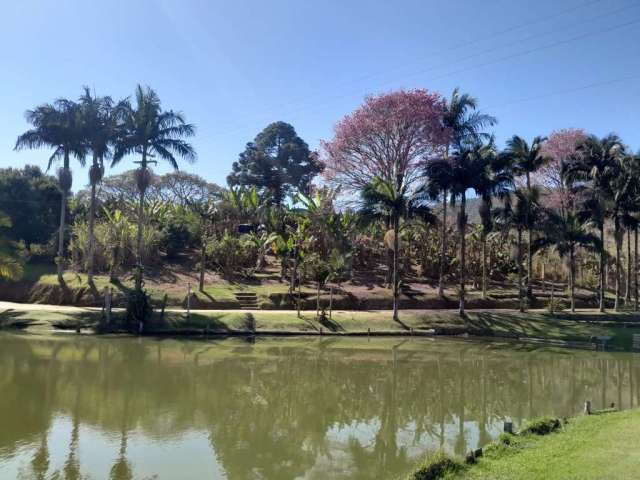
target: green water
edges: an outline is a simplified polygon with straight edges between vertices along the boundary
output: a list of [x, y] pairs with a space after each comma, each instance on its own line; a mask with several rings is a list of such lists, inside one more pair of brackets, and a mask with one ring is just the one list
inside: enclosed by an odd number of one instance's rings
[[307, 338], [212, 341], [92, 337], [69, 335], [43, 336], [0, 333], [0, 479], [133, 479], [394, 479], [410, 470], [415, 461], [427, 451], [442, 448], [461, 455], [498, 435], [506, 418], [516, 422], [543, 414], [566, 416], [578, 413], [585, 399], [591, 399], [597, 409], [612, 402], [625, 408], [637, 405], [640, 398], [640, 355], [526, 348], [515, 344], [425, 339]]

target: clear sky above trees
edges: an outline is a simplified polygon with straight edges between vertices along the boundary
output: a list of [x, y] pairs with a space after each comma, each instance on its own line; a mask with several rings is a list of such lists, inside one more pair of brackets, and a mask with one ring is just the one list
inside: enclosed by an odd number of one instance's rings
[[[640, 103], [640, 59], [636, 51], [640, 34], [640, 3], [621, 0], [541, 0], [533, 5], [531, 1], [457, 2], [405, 0], [389, 3], [362, 0], [310, 2], [288, 0], [231, 2], [196, 0], [177, 2], [167, 0], [132, 2], [106, 0], [99, 2], [28, 0], [0, 4], [0, 58], [3, 74], [0, 103], [0, 167], [33, 163], [46, 167], [47, 152], [12, 152], [16, 136], [27, 128], [23, 115], [26, 109], [61, 96], [77, 99], [84, 84], [116, 99], [131, 94], [138, 82], [154, 87], [166, 105], [182, 110], [199, 129], [194, 145], [199, 154], [199, 165], [186, 167], [222, 185], [239, 153], [268, 123], [281, 120], [292, 124], [313, 151], [321, 138], [331, 138], [333, 125], [362, 102], [364, 95], [400, 88], [425, 88], [449, 95], [455, 85], [479, 98], [481, 109], [498, 117], [500, 123], [495, 128], [499, 148], [514, 132], [526, 138], [564, 128], [581, 128], [601, 136], [615, 130], [635, 151], [640, 146], [637, 119]], [[74, 189], [81, 189], [87, 176], [78, 172]]]

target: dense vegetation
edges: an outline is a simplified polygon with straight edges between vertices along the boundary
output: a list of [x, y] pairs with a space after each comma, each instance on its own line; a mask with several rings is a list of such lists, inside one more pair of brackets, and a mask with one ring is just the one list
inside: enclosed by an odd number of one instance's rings
[[[242, 281], [274, 268], [293, 298], [303, 283], [312, 284], [318, 295], [326, 287], [381, 276], [393, 295], [394, 319], [398, 319], [399, 298], [411, 278], [437, 284], [439, 297], [446, 296], [445, 287], [456, 283], [461, 315], [469, 287], [486, 297], [491, 283], [516, 284], [519, 308], [523, 311], [533, 303], [536, 277], [551, 286], [550, 308], [555, 308], [553, 282], [566, 283], [570, 308], [574, 311], [576, 286], [597, 291], [600, 310], [605, 311], [608, 284], [615, 284], [615, 308], [638, 307], [637, 254], [640, 184], [640, 159], [614, 134], [600, 138], [572, 128], [529, 140], [514, 135], [500, 151], [489, 129], [498, 121], [478, 109], [476, 99], [455, 89], [450, 99], [426, 90], [399, 91], [371, 97], [336, 125], [333, 139], [322, 142], [320, 153], [311, 151], [292, 126], [283, 122], [270, 123], [240, 154], [229, 176], [227, 189], [211, 184], [198, 176], [178, 170], [180, 161], [193, 162], [197, 156], [189, 140], [196, 132], [181, 113], [164, 109], [155, 91], [139, 85], [132, 100], [97, 96], [85, 88], [78, 100], [60, 99], [26, 112], [32, 128], [17, 138], [16, 149], [48, 148], [51, 152], [49, 166], [61, 161], [57, 180], [34, 167], [0, 170], [0, 207], [5, 212], [1, 276], [12, 280], [20, 276], [24, 262], [56, 262], [60, 285], [66, 268], [87, 273], [88, 285], [94, 285], [96, 275], [106, 275], [112, 283], [130, 275], [139, 294], [144, 291], [144, 272], [167, 262], [181, 262], [199, 272], [199, 291], [204, 291], [208, 272], [215, 271], [223, 278]], [[88, 189], [71, 194], [73, 159], [79, 167], [88, 166]], [[122, 174], [105, 176], [106, 168], [128, 160], [138, 166]], [[151, 169], [159, 161], [167, 162], [175, 171], [158, 177]]]

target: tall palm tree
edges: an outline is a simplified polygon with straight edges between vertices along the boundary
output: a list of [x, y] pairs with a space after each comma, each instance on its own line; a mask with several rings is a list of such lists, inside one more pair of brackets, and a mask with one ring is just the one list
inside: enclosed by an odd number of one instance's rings
[[478, 186], [476, 190], [480, 198], [480, 202], [479, 213], [481, 226], [482, 264], [482, 299], [486, 298], [487, 286], [487, 256], [486, 247], [488, 234], [493, 230], [494, 223], [492, 215], [493, 197], [503, 200], [509, 195], [513, 187], [513, 170], [509, 159], [491, 152], [487, 157], [489, 163], [489, 167], [485, 175], [479, 178]]
[[[627, 303], [630, 303], [630, 294], [632, 282], [631, 278], [633, 275], [633, 282], [634, 310], [638, 311], [638, 249], [638, 233], [640, 226], [640, 155], [629, 155], [623, 166], [624, 170], [624, 174], [628, 179], [628, 190], [624, 207], [625, 214], [624, 221], [628, 233], [627, 252], [627, 263], [628, 267], [627, 276]], [[632, 230], [634, 234], [634, 254], [632, 260], [631, 253], [631, 234]]]
[[[614, 163], [612, 167], [613, 175], [609, 183], [610, 193], [612, 199], [609, 214], [614, 224], [614, 235], [616, 250], [616, 295], [614, 309], [619, 310], [622, 302], [621, 287], [621, 251], [625, 231], [631, 229], [636, 222], [631, 213], [637, 210], [637, 198], [636, 193], [638, 189], [637, 167], [635, 165], [634, 157], [623, 152], [618, 158], [618, 162]], [[627, 282], [630, 282], [630, 275], [627, 275]], [[628, 268], [630, 274], [631, 266], [629, 261]], [[630, 260], [630, 250], [628, 254]]]
[[63, 285], [64, 259], [64, 246], [66, 219], [67, 198], [72, 185], [72, 173], [70, 167], [70, 158], [74, 157], [84, 166], [85, 152], [85, 145], [83, 141], [79, 104], [67, 99], [59, 99], [50, 104], [44, 104], [26, 112], [26, 119], [34, 127], [18, 137], [14, 149], [18, 150], [27, 149], [49, 148], [54, 150], [49, 159], [47, 169], [50, 169], [53, 163], [62, 159], [62, 167], [58, 172], [59, 187], [61, 191], [60, 224], [58, 235], [57, 274], [59, 283]]
[[540, 192], [537, 187], [533, 187], [529, 190], [520, 188], [516, 190], [510, 195], [505, 197], [503, 205], [493, 210], [492, 214], [497, 225], [506, 233], [515, 229], [517, 237], [517, 250], [516, 257], [518, 276], [518, 290], [519, 308], [522, 313], [525, 309], [524, 304], [522, 242], [523, 232], [528, 229], [531, 224], [532, 220], [538, 217], [540, 206]]
[[136, 172], [136, 179], [139, 196], [138, 213], [138, 224], [136, 248], [137, 265], [135, 283], [136, 291], [142, 290], [143, 266], [143, 238], [145, 193], [151, 177], [150, 164], [155, 164], [158, 158], [169, 163], [175, 170], [179, 169], [177, 157], [190, 161], [195, 161], [196, 155], [194, 148], [185, 139], [195, 135], [195, 126], [187, 123], [183, 115], [172, 110], [166, 111], [162, 109], [160, 99], [155, 91], [150, 88], [138, 85], [135, 94], [135, 107], [128, 100], [123, 102], [118, 113], [120, 124], [119, 134], [113, 156], [112, 166], [120, 162], [124, 156], [132, 154], [140, 155], [139, 167]]
[[[459, 150], [447, 160], [437, 159], [432, 163], [448, 164], [451, 171], [451, 192], [452, 205], [459, 201], [460, 205], [457, 224], [460, 241], [459, 262], [459, 314], [464, 316], [465, 304], [466, 255], [466, 245], [465, 238], [467, 222], [466, 206], [467, 190], [474, 189], [477, 194], [481, 192], [489, 172], [491, 161], [495, 156], [495, 148], [492, 142], [488, 144], [478, 143], [472, 146], [468, 146]], [[442, 168], [431, 165], [426, 169]]]
[[401, 219], [417, 216], [424, 218], [430, 218], [430, 210], [426, 204], [428, 197], [424, 189], [410, 190], [405, 182], [389, 182], [377, 176], [362, 192], [362, 214], [367, 217], [377, 217], [384, 216], [389, 218], [393, 234], [392, 245], [393, 254], [392, 275], [393, 303], [393, 320], [398, 321], [400, 274], [399, 267]]
[[588, 231], [575, 213], [570, 211], [564, 215], [552, 210], [546, 210], [544, 217], [544, 225], [542, 229], [542, 236], [536, 239], [533, 246], [534, 251], [543, 248], [551, 246], [556, 250], [561, 258], [569, 257], [569, 280], [570, 302], [571, 311], [575, 313], [575, 254], [578, 247], [593, 249], [600, 249], [600, 239]]
[[590, 193], [591, 203], [587, 210], [591, 210], [594, 214], [592, 221], [600, 231], [600, 245], [601, 243], [599, 274], [600, 278], [599, 293], [600, 312], [605, 310], [605, 262], [606, 252], [604, 238], [604, 218], [602, 214], [609, 215], [614, 198], [612, 187], [613, 179], [620, 176], [619, 171], [620, 162], [625, 153], [625, 148], [620, 138], [614, 134], [610, 134], [600, 139], [594, 135], [589, 136], [577, 144], [575, 157], [566, 166], [566, 175], [575, 180], [587, 183]]
[[[469, 94], [461, 93], [459, 88], [455, 88], [447, 102], [443, 124], [451, 130], [451, 138], [445, 149], [444, 158], [446, 163], [451, 152], [455, 152], [489, 139], [490, 135], [483, 130], [498, 123], [495, 117], [483, 113], [477, 110], [477, 99]], [[429, 171], [425, 172], [430, 183], [430, 191], [434, 196], [442, 195], [442, 224], [441, 251], [439, 271], [439, 296], [444, 298], [444, 276], [445, 256], [447, 245], [447, 202], [451, 186], [451, 178], [447, 169], [433, 172], [434, 176], [430, 178]]]
[[82, 126], [82, 133], [87, 149], [91, 151], [92, 161], [89, 171], [89, 180], [91, 188], [88, 235], [88, 282], [93, 285], [94, 269], [95, 243], [94, 229], [96, 212], [96, 190], [104, 175], [104, 159], [111, 157], [111, 149], [114, 144], [117, 126], [116, 113], [112, 99], [108, 96], [100, 97], [93, 95], [88, 87], [84, 87], [84, 92], [79, 100]]
[[598, 194], [598, 191], [589, 186], [582, 189], [582, 199], [579, 203], [577, 212], [576, 212], [578, 219], [586, 225], [596, 229], [599, 233], [599, 275], [600, 279], [599, 294], [599, 308], [600, 312], [605, 312], [605, 300], [604, 267], [607, 254], [605, 246], [605, 222], [607, 214], [607, 210], [606, 199]]
[[[525, 177], [527, 191], [530, 196], [532, 190], [531, 179], [531, 174], [535, 172], [549, 160], [542, 153], [542, 148], [545, 137], [536, 136], [530, 145], [524, 139], [515, 134], [511, 139], [507, 141], [507, 146], [503, 154], [511, 159], [515, 175]], [[532, 297], [532, 234], [531, 223], [528, 219], [527, 236], [527, 297], [530, 301]]]

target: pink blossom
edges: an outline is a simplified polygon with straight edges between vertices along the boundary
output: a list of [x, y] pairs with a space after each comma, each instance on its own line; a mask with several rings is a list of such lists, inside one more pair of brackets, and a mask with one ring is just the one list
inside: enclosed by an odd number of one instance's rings
[[535, 183], [544, 187], [549, 191], [545, 198], [546, 202], [549, 207], [558, 208], [567, 208], [573, 204], [574, 199], [572, 194], [563, 183], [561, 174], [563, 164], [569, 161], [575, 153], [577, 144], [588, 136], [583, 129], [564, 129], [552, 132], [544, 143], [540, 152], [551, 160], [536, 172], [533, 177]]
[[339, 184], [348, 190], [357, 191], [372, 181], [373, 177], [380, 177], [388, 181], [400, 180], [406, 185], [414, 180], [424, 159], [442, 150], [449, 138], [449, 132], [443, 123], [445, 108], [445, 102], [441, 95], [421, 89], [403, 90], [375, 96], [368, 96], [360, 107], [335, 125], [333, 140], [321, 142], [325, 167], [324, 177]]

